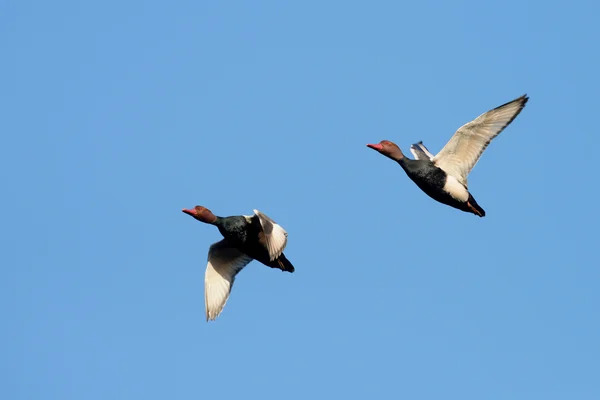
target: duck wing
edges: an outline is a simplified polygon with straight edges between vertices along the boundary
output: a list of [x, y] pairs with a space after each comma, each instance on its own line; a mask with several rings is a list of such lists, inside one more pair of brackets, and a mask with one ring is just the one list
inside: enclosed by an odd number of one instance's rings
[[244, 254], [234, 247], [225, 239], [224, 239], [210, 246], [208, 257], [208, 262], [205, 274], [205, 305], [207, 321], [216, 319], [224, 307], [228, 299], [236, 276], [246, 265], [252, 261], [252, 258]]
[[264, 214], [255, 209], [253, 211], [257, 218], [259, 219], [262, 230], [259, 234], [259, 241], [267, 250], [271, 261], [277, 259], [282, 253], [287, 243], [287, 233], [281, 226]]
[[492, 140], [497, 136], [517, 117], [528, 101], [528, 97], [524, 95], [516, 99], [487, 112], [459, 128], [450, 140], [444, 147], [432, 160], [442, 170], [458, 179], [467, 188], [467, 176], [478, 161], [483, 152]]
[[419, 142], [411, 145], [410, 150], [414, 157], [418, 160], [430, 160], [434, 157], [428, 150], [424, 145], [422, 141]]

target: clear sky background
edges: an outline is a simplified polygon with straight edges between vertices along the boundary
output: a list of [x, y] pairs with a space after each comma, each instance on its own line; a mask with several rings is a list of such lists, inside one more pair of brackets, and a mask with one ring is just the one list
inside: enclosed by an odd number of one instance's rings
[[[0, 8], [0, 69], [2, 220], [0, 284], [0, 398], [5, 399], [359, 399], [600, 399], [600, 264], [598, 260], [598, 122], [600, 6], [594, 1], [417, 2], [277, 1], [89, 2], [6, 1]], [[405, 149], [421, 139], [435, 154], [463, 123], [526, 92], [531, 98], [523, 112], [489, 147], [469, 178], [470, 190], [488, 215], [482, 219], [436, 203], [421, 192], [395, 164], [364, 145], [389, 138]], [[198, 204], [224, 216], [263, 211], [290, 232], [286, 254], [297, 269], [293, 275], [252, 263], [239, 275], [229, 301], [216, 323], [205, 323], [203, 282], [208, 246], [222, 237], [214, 227], [199, 223], [180, 211]]]

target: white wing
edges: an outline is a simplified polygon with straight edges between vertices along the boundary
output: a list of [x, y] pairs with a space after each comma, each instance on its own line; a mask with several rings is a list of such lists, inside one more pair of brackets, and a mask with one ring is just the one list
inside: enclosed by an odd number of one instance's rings
[[231, 245], [224, 239], [210, 246], [208, 257], [208, 263], [205, 275], [205, 300], [206, 316], [207, 320], [215, 320], [221, 312], [227, 301], [237, 273], [243, 269], [246, 265], [252, 261], [252, 258], [244, 254]]
[[516, 99], [487, 112], [459, 128], [450, 140], [444, 147], [432, 160], [442, 170], [458, 179], [467, 188], [467, 176], [478, 161], [481, 155], [493, 138], [499, 135], [519, 114], [528, 100], [528, 96], [524, 95]]
[[279, 225], [272, 220], [266, 215], [255, 209], [254, 213], [259, 219], [263, 231], [259, 235], [259, 240], [265, 247], [268, 250], [270, 259], [272, 261], [279, 257], [283, 251], [287, 243], [287, 232]]
[[423, 144], [422, 141], [418, 142], [418, 143], [411, 145], [410, 150], [411, 152], [417, 160], [430, 160], [434, 157]]

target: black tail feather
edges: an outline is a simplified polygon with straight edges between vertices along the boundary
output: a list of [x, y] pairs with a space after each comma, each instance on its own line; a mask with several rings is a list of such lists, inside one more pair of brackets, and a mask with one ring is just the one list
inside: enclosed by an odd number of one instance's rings
[[471, 212], [480, 217], [484, 217], [486, 214], [484, 210], [477, 203], [471, 194], [469, 192], [469, 198], [467, 204], [469, 208], [470, 212]]
[[282, 271], [286, 271], [292, 273], [296, 270], [295, 269], [294, 267], [291, 263], [285, 256], [283, 253], [277, 259], [272, 262], [270, 266], [274, 268], [278, 268], [282, 270]]

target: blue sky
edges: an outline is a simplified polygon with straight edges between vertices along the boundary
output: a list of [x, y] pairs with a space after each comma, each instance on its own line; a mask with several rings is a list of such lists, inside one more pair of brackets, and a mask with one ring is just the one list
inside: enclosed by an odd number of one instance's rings
[[[90, 2], [9, 1], [0, 12], [2, 143], [0, 150], [3, 218], [0, 289], [3, 353], [0, 362], [1, 399], [116, 399], [305, 398], [510, 399], [600, 399], [598, 375], [600, 279], [598, 260], [597, 166], [592, 154], [600, 147], [596, 121], [599, 87], [597, 2], [405, 2], [202, 2], [110, 1]], [[482, 219], [433, 202], [410, 181], [401, 169], [364, 145], [389, 138], [405, 149], [421, 139], [435, 154], [463, 122], [525, 93], [531, 97], [524, 111], [490, 146], [468, 179], [471, 191], [488, 215]], [[208, 246], [221, 238], [217, 230], [180, 212], [199, 203], [221, 216], [247, 214], [257, 207], [289, 231], [287, 254], [297, 272], [285, 274], [253, 262], [240, 274], [224, 312], [214, 324], [204, 321], [203, 282]]]

